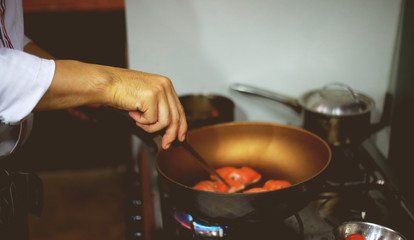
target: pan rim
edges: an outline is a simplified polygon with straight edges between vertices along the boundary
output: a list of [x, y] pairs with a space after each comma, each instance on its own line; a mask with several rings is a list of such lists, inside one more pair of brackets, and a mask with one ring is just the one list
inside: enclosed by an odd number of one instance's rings
[[276, 191], [283, 191], [298, 186], [315, 179], [315, 178], [323, 173], [327, 169], [330, 164], [332, 157], [332, 151], [329, 144], [323, 139], [317, 135], [307, 130], [302, 128], [280, 123], [260, 121], [232, 121], [234, 122], [229, 122], [210, 125], [190, 130], [188, 133], [190, 134], [194, 132], [201, 131], [205, 131], [205, 129], [211, 129], [237, 125], [264, 125], [280, 127], [291, 129], [305, 133], [318, 140], [322, 144], [324, 145], [327, 152], [327, 159], [325, 165], [321, 169], [311, 176], [299, 182], [292, 184], [291, 186], [275, 190], [271, 190], [262, 192], [244, 193], [240, 192], [236, 193], [227, 193], [213, 192], [195, 189], [190, 186], [181, 183], [173, 179], [166, 174], [160, 168], [158, 159], [160, 154], [165, 150], [157, 152], [156, 157], [155, 165], [158, 173], [169, 181], [174, 183], [187, 190], [196, 191], [200, 193], [204, 193], [220, 195], [225, 196], [238, 196], [242, 194], [255, 196], [253, 195], [272, 193]]

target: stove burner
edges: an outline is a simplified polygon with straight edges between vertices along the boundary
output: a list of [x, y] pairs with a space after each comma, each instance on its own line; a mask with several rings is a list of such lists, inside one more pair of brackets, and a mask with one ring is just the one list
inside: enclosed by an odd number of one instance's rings
[[201, 219], [196, 219], [191, 215], [180, 211], [174, 210], [173, 215], [174, 219], [182, 226], [187, 229], [192, 231], [195, 236], [205, 237], [210, 238], [220, 238], [224, 237], [224, 230], [228, 227], [226, 226], [222, 227], [218, 225], [214, 225], [210, 224], [206, 221], [200, 220]]
[[291, 227], [292, 223], [287, 224], [283, 221], [274, 221], [270, 220], [257, 223], [253, 223], [233, 224], [229, 226], [216, 224], [194, 217], [190, 214], [177, 210], [173, 210], [172, 215], [176, 226], [174, 230], [177, 238], [181, 240], [186, 239], [229, 239], [227, 240], [236, 239], [253, 239], [255, 238], [265, 240], [275, 239], [275, 237], [280, 237], [283, 239], [287, 239], [296, 240], [303, 239], [303, 223], [298, 214], [294, 214], [297, 222], [295, 230]]
[[341, 223], [348, 221], [357, 221], [380, 222], [384, 219], [385, 215], [384, 210], [375, 200], [366, 193], [350, 192], [343, 192], [339, 193], [326, 193], [322, 195], [322, 199], [319, 202], [319, 214], [325, 222], [333, 226], [336, 226]]

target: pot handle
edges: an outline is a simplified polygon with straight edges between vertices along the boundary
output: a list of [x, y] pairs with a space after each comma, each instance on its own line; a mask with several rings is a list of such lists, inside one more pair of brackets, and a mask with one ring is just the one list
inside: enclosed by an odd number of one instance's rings
[[280, 94], [270, 91], [251, 86], [243, 84], [238, 83], [234, 83], [229, 87], [233, 90], [239, 92], [253, 95], [269, 99], [286, 105], [290, 107], [297, 112], [300, 113], [302, 109], [297, 99]]

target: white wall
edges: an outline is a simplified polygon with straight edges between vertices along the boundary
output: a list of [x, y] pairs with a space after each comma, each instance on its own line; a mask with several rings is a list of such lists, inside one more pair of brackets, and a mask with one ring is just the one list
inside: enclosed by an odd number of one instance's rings
[[228, 86], [234, 82], [241, 82], [250, 84], [297, 98], [308, 90], [320, 88], [325, 84], [333, 81], [346, 83], [355, 89], [361, 91], [374, 98], [377, 108], [373, 116], [373, 121], [378, 120], [389, 81], [392, 74], [392, 63], [400, 10], [401, 0], [126, 0], [127, 34], [128, 44], [129, 68], [161, 74], [171, 78], [178, 94], [199, 93], [216, 93], [228, 96], [238, 105], [236, 120], [269, 121], [293, 124], [301, 118], [285, 106], [266, 100], [231, 92]]

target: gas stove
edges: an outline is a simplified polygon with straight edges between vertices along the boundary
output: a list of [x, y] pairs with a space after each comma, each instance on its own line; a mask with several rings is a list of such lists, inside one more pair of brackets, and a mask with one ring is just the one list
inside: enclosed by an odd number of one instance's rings
[[169, 206], [168, 196], [162, 193], [158, 186], [158, 179], [155, 167], [155, 153], [145, 146], [141, 146], [138, 158], [132, 161], [130, 169], [130, 181], [128, 181], [126, 206], [127, 224], [127, 239], [150, 239], [154, 240], [163, 239], [253, 239], [301, 239], [305, 240], [316, 239], [324, 240], [334, 239], [333, 230], [342, 223], [348, 221], [364, 221], [379, 224], [395, 230], [401, 233], [408, 239], [414, 238], [414, 218], [411, 208], [390, 182], [372, 151], [373, 147], [368, 140], [359, 146], [332, 148], [332, 161], [325, 173], [325, 180], [320, 190], [309, 204], [297, 213], [283, 220], [265, 219], [261, 222], [257, 222], [240, 225], [223, 225], [209, 222]]

